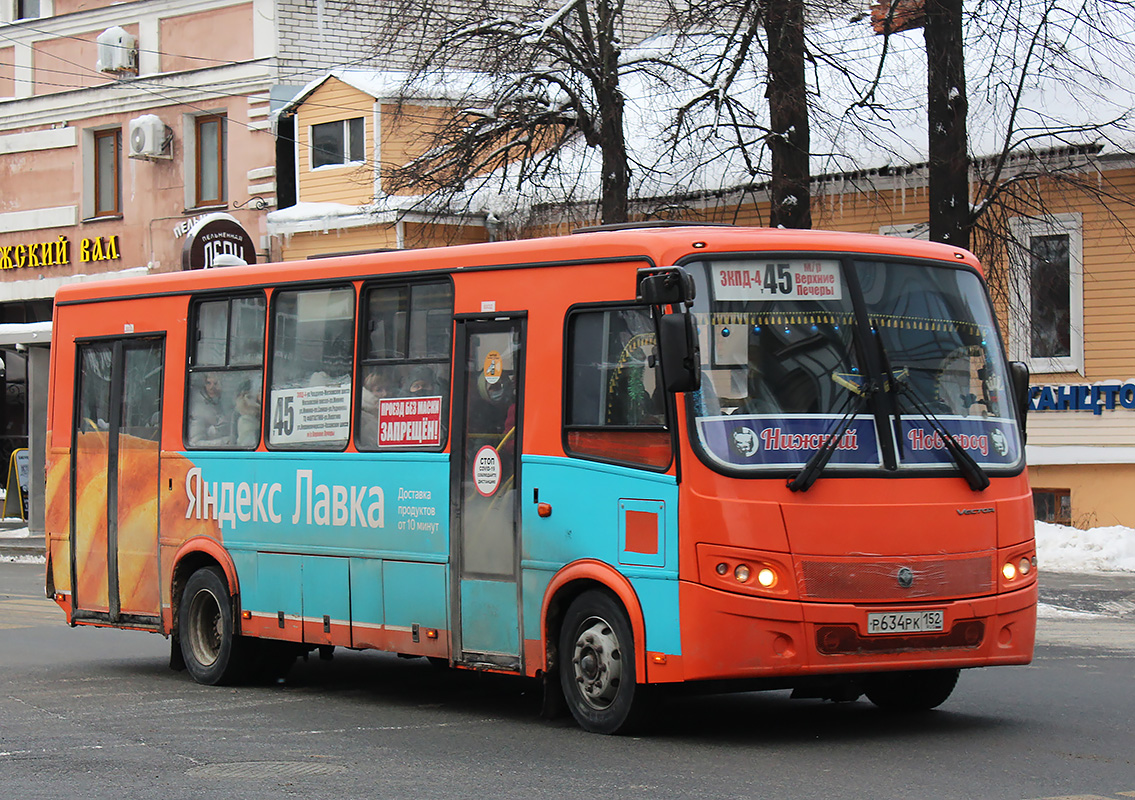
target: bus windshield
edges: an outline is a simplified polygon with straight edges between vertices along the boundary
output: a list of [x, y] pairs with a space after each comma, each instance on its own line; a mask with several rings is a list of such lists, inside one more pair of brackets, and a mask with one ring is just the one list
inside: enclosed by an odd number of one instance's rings
[[954, 466], [957, 459], [944, 442], [947, 433], [982, 469], [1009, 470], [1020, 468], [1022, 452], [1007, 370], [989, 303], [978, 275], [968, 270], [922, 262], [846, 259], [828, 256], [725, 259], [690, 265], [699, 287], [695, 308], [702, 348], [702, 388], [693, 395], [693, 424], [703, 457], [712, 465], [723, 470], [760, 473], [799, 469], [835, 434], [839, 437], [827, 465], [828, 470], [937, 469]]

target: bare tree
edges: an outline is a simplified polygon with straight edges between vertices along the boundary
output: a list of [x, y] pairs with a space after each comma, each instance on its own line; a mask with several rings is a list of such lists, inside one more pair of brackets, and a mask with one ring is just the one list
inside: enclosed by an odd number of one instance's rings
[[[598, 186], [598, 215], [603, 223], [627, 221], [631, 201], [645, 185], [653, 196], [718, 181], [734, 181], [757, 177], [772, 179], [774, 226], [811, 227], [804, 0], [702, 0], [679, 8], [655, 5], [654, 25], [666, 22], [667, 33], [631, 47], [624, 44], [629, 19], [641, 20], [640, 6], [629, 14], [622, 0], [568, 0], [554, 10], [515, 10], [486, 5], [458, 14], [442, 4], [443, 13], [428, 15], [439, 34], [410, 60], [419, 85], [460, 64], [484, 77], [473, 85], [480, 94], [462, 98], [458, 109], [435, 134], [426, 154], [389, 172], [392, 185], [454, 199], [491, 180], [506, 179], [517, 194], [571, 175], [577, 184]], [[626, 109], [629, 93], [638, 104], [638, 122], [645, 115], [655, 120], [655, 135], [647, 147], [632, 151], [628, 146]], [[636, 213], [670, 215], [674, 209], [638, 202]], [[597, 165], [580, 155], [578, 144], [598, 153]], [[577, 199], [562, 182], [560, 200]]]
[[[404, 59], [419, 87], [461, 68], [474, 76], [418, 159], [386, 170], [395, 187], [423, 193], [450, 209], [510, 192], [519, 207], [541, 203], [594, 209], [603, 222], [625, 221], [633, 201], [636, 214], [682, 214], [682, 197], [758, 185], [771, 196], [771, 223], [793, 227], [810, 226], [811, 170], [838, 171], [891, 164], [905, 168], [927, 160], [931, 187], [931, 237], [960, 246], [986, 246], [995, 209], [1030, 195], [1028, 179], [1046, 175], [1086, 190], [1090, 181], [1076, 181], [1067, 167], [1052, 173], [1050, 161], [1029, 155], [1053, 147], [1092, 145], [1131, 129], [1131, 104], [1089, 102], [1112, 89], [1104, 64], [1091, 62], [1135, 43], [1109, 30], [1109, 15], [1132, 20], [1132, 0], [971, 0], [907, 0], [880, 4], [885, 36], [876, 37], [872, 67], [866, 26], [846, 0], [687, 0], [680, 8], [666, 6], [634, 33], [626, 27], [642, 15], [628, 12], [623, 0], [566, 0], [554, 8], [509, 7], [500, 0], [460, 8], [446, 0], [386, 5], [387, 40], [419, 43]], [[1083, 113], [1069, 117], [1036, 105], [1038, 87], [1055, 76]], [[926, 27], [920, 66], [896, 37], [911, 27]], [[921, 113], [925, 151], [898, 119]], [[670, 34], [628, 46], [665, 17]], [[977, 141], [968, 140], [975, 101], [981, 128]], [[650, 133], [638, 128], [645, 110], [658, 124]], [[911, 76], [924, 70], [927, 78], [921, 93]]]
[[456, 100], [454, 112], [433, 132], [431, 145], [423, 155], [388, 172], [392, 186], [452, 197], [464, 193], [468, 198], [472, 187], [493, 180], [507, 181], [517, 193], [526, 193], [531, 184], [554, 179], [572, 168], [585, 171], [592, 168], [570, 145], [577, 140], [598, 153], [599, 213], [604, 224], [626, 221], [631, 171], [624, 122], [625, 95], [620, 82], [626, 71], [636, 67], [622, 61], [623, 0], [567, 0], [554, 9], [518, 8], [489, 3], [471, 8], [440, 2], [426, 11], [417, 2], [404, 8], [405, 15], [429, 18], [436, 35], [411, 58], [413, 77], [407, 87], [407, 98], [418, 88], [460, 67], [477, 76]]

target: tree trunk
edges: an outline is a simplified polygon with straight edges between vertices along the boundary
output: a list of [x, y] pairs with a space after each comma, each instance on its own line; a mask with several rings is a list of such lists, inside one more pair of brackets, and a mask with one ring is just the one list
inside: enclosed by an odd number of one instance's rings
[[600, 97], [601, 118], [600, 123], [602, 173], [601, 188], [601, 215], [603, 224], [624, 223], [628, 219], [629, 173], [623, 123], [623, 97], [616, 89]]
[[968, 106], [966, 93], [962, 29], [963, 13], [963, 0], [925, 0], [925, 36], [928, 64], [928, 92], [929, 222], [931, 240], [969, 249], [971, 218], [969, 191], [969, 166], [966, 129]]
[[596, 91], [599, 113], [599, 132], [602, 168], [601, 191], [601, 220], [603, 224], [623, 223], [628, 221], [629, 190], [629, 171], [624, 126], [624, 99], [619, 87], [619, 62], [620, 50], [615, 28], [622, 11], [622, 4], [616, 0], [596, 3], [598, 53], [600, 65], [600, 74]]
[[766, 94], [769, 104], [771, 133], [768, 138], [771, 155], [771, 206], [770, 223], [773, 227], [810, 228], [812, 224], [810, 205], [810, 135], [805, 81], [804, 42], [804, 0], [768, 0], [766, 6], [765, 27], [768, 44], [768, 81]]

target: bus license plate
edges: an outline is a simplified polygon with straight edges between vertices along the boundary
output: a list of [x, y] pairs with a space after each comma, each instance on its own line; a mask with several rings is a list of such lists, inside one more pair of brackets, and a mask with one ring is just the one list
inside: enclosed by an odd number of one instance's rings
[[869, 613], [867, 623], [867, 634], [874, 634], [938, 632], [944, 630], [944, 610], [924, 610], [916, 612], [893, 612]]

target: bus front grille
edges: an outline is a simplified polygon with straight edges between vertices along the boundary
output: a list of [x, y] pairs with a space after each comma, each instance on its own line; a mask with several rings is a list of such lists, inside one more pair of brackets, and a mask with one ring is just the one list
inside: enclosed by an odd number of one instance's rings
[[989, 555], [977, 557], [869, 560], [861, 559], [819, 560], [801, 560], [802, 594], [808, 599], [887, 602], [977, 596], [991, 593], [994, 588], [993, 559]]

